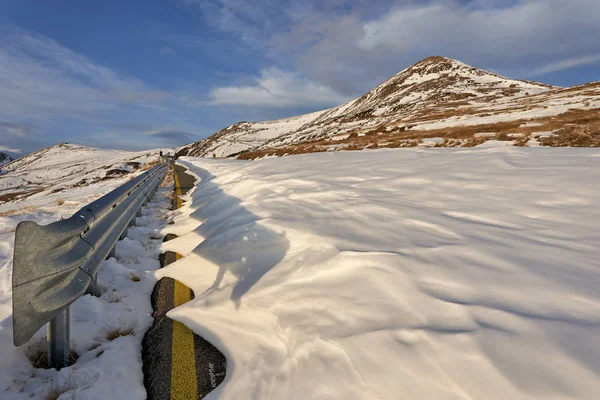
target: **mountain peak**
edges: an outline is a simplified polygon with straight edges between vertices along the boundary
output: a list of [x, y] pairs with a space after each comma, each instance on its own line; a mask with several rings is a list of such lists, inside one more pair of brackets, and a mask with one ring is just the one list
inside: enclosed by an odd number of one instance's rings
[[424, 59], [406, 68], [357, 99], [333, 108], [309, 114], [272, 121], [240, 123], [220, 131], [205, 140], [180, 148], [180, 154], [227, 156], [238, 154], [252, 148], [259, 150], [318, 140], [350, 132], [356, 135], [370, 129], [394, 129], [398, 126], [409, 127], [438, 119], [468, 115], [493, 107], [507, 107], [512, 103], [515, 108], [528, 103], [530, 98], [543, 93], [561, 89], [544, 84], [507, 78], [443, 56], [435, 55]]
[[456, 60], [442, 56], [436, 55], [434, 56], [430, 56], [415, 63], [414, 65], [412, 66], [437, 64], [451, 62], [456, 62]]

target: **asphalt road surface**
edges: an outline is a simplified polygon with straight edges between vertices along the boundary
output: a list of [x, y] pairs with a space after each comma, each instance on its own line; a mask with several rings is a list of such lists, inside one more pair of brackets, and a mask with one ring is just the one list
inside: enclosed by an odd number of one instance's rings
[[[193, 299], [194, 295], [193, 291], [182, 283], [170, 278], [163, 278], [156, 284], [151, 297], [154, 320], [152, 327], [147, 331], [142, 344], [142, 351], [144, 382], [149, 400], [175, 400], [202, 399], [222, 382], [226, 373], [226, 360], [222, 353], [208, 342], [194, 333], [184, 325], [167, 317], [168, 311]], [[188, 192], [194, 185], [195, 178], [185, 172], [185, 168], [175, 164], [175, 189], [176, 195], [173, 202], [173, 210], [181, 207], [182, 201], [180, 196]], [[177, 261], [181, 256], [171, 251], [161, 255], [161, 267]], [[173, 239], [175, 235], [166, 235], [165, 240]]]

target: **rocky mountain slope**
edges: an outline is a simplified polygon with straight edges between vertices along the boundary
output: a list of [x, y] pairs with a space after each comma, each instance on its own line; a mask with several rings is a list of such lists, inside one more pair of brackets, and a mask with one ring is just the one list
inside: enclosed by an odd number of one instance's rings
[[534, 82], [509, 79], [448, 58], [436, 56], [425, 59], [402, 71], [359, 98], [334, 108], [309, 114], [272, 121], [256, 122], [241, 122], [223, 129], [207, 139], [179, 148], [179, 155], [253, 158], [258, 156], [380, 147], [445, 146], [475, 146], [491, 139], [499, 139], [521, 145], [576, 145], [571, 127], [565, 132], [554, 133], [585, 120], [584, 130], [575, 134], [590, 137], [581, 141], [580, 145], [600, 145], [600, 134], [598, 130], [600, 102], [600, 82], [571, 88], [556, 87]]
[[7, 163], [13, 160], [12, 159], [9, 155], [8, 155], [2, 152], [0, 152], [0, 165], [6, 164]]

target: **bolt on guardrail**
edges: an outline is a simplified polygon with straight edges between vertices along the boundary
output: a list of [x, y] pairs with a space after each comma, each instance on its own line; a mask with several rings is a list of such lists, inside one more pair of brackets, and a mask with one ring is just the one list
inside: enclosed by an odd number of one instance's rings
[[13, 341], [15, 346], [24, 345], [44, 325], [48, 323], [47, 339], [49, 343], [49, 366], [59, 369], [69, 364], [70, 334], [69, 305], [85, 294], [97, 295], [97, 273], [103, 261], [109, 256], [114, 256], [116, 242], [124, 237], [127, 229], [141, 213], [141, 209], [155, 193], [160, 182], [164, 179], [168, 166], [165, 161], [82, 208], [69, 218], [43, 226], [31, 221], [24, 221], [16, 225], [12, 283], [13, 297]]

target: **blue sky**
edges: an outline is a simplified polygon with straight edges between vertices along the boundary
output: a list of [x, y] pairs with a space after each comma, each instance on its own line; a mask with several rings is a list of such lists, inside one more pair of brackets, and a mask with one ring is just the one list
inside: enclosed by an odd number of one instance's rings
[[0, 150], [28, 152], [64, 141], [100, 147], [134, 150], [176, 146], [202, 139], [224, 127], [243, 120], [262, 120], [289, 116], [331, 107], [359, 96], [402, 69], [430, 55], [444, 55], [507, 76], [565, 86], [600, 80], [600, 0], [446, 0], [424, 1], [400, 0], [260, 0], [84, 1], [43, 2], [28, 0], [0, 0]]

